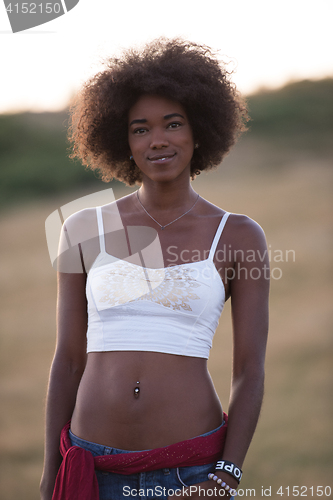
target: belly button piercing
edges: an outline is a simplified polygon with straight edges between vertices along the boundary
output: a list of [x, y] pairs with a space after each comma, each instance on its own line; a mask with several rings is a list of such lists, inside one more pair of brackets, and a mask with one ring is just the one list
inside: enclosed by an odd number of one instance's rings
[[[138, 397], [140, 392], [140, 388], [139, 387], [135, 387], [134, 390], [134, 396], [137, 397]], [[138, 382], [137, 380], [137, 384], [140, 384], [139, 380]]]

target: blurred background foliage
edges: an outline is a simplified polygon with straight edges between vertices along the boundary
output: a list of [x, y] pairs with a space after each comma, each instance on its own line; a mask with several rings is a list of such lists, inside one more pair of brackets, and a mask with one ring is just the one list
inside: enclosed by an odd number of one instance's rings
[[270, 141], [278, 140], [283, 142], [285, 146], [294, 147], [299, 147], [306, 150], [311, 150], [320, 155], [323, 153], [332, 152], [333, 148], [332, 140], [333, 134], [333, 78], [327, 78], [318, 81], [304, 80], [289, 84], [277, 90], [263, 91], [249, 97], [249, 103], [250, 115], [252, 119], [251, 128], [252, 133], [260, 135]]
[[[68, 158], [69, 145], [66, 136], [66, 131], [69, 113], [65, 110], [60, 112], [30, 113], [0, 115], [0, 208], [6, 206], [86, 187], [101, 186], [97, 174], [83, 168], [81, 164]], [[331, 154], [333, 149], [333, 77], [316, 81], [305, 80], [291, 83], [278, 90], [263, 90], [248, 97], [248, 103], [250, 116], [249, 129], [245, 137], [260, 138], [276, 147], [276, 153], [283, 148], [301, 149], [305, 153], [319, 157]], [[276, 164], [283, 164], [283, 159], [276, 155]]]

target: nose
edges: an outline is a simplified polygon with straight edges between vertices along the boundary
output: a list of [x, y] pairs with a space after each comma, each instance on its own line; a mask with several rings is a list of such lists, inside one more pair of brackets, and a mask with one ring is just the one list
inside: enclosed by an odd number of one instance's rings
[[151, 139], [150, 148], [153, 149], [158, 149], [169, 146], [169, 142], [166, 136], [165, 135], [164, 131], [160, 130], [155, 130], [152, 132]]

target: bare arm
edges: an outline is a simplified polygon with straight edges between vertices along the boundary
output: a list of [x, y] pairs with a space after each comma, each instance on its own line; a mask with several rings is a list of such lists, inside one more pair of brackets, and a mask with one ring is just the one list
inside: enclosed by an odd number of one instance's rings
[[[269, 264], [267, 247], [263, 231], [258, 225], [249, 219], [241, 217], [233, 246], [236, 250], [241, 248], [244, 252], [236, 252], [236, 258], [234, 266], [234, 277], [230, 282], [231, 290], [233, 333], [233, 362], [230, 400], [228, 414], [229, 415], [227, 438], [221, 459], [229, 460], [241, 468], [257, 424], [262, 403], [264, 386], [264, 366], [268, 327]], [[220, 477], [233, 487], [237, 487], [237, 481], [226, 473], [216, 473]]]
[[60, 437], [61, 430], [72, 415], [75, 403], [77, 391], [86, 363], [86, 343], [87, 313], [85, 293], [85, 274], [59, 273], [58, 278], [57, 330], [57, 345], [51, 369], [47, 396], [44, 468], [40, 488], [42, 500], [50, 500], [52, 496], [55, 480], [62, 459], [59, 451]]
[[[268, 327], [269, 264], [267, 248], [264, 234], [261, 228], [253, 221], [244, 216], [235, 216], [232, 232], [232, 249], [241, 251], [235, 252], [235, 260], [233, 264], [233, 277], [229, 282], [232, 307], [233, 335], [233, 356], [231, 390], [228, 414], [228, 428], [226, 440], [221, 460], [229, 460], [241, 468], [252, 439], [259, 416], [263, 397], [264, 379], [264, 366]], [[216, 471], [216, 475], [224, 481], [232, 488], [237, 488], [238, 481], [226, 472]], [[219, 487], [214, 481], [206, 481], [198, 486], [209, 488]], [[195, 500], [201, 498], [196, 494], [191, 497]], [[230, 497], [226, 492], [224, 498]]]

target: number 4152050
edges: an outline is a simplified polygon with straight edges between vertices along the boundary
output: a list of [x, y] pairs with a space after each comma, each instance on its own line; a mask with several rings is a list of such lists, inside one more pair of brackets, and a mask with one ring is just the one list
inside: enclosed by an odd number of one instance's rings
[[48, 2], [45, 4], [40, 3], [40, 4], [24, 2], [19, 4], [17, 3], [15, 4], [9, 3], [6, 9], [9, 13], [15, 12], [25, 14], [47, 13], [49, 14], [54, 13], [59, 14], [61, 10], [61, 3], [54, 3]]
[[327, 497], [331, 496], [331, 486], [318, 486], [314, 487], [314, 486], [309, 487], [305, 486], [297, 486], [289, 487], [291, 486], [283, 487], [282, 486], [277, 490], [277, 494], [281, 496], [310, 496], [315, 497], [313, 496], [319, 497], [323, 496]]

